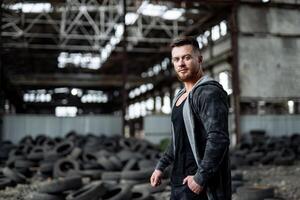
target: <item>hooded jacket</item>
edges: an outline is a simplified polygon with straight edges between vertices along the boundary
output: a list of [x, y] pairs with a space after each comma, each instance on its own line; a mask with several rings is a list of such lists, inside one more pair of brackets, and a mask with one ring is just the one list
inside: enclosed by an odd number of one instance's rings
[[[198, 168], [194, 178], [195, 182], [203, 187], [209, 200], [231, 200], [231, 178], [229, 158], [229, 143], [230, 145], [228, 129], [228, 111], [227, 94], [219, 83], [207, 76], [204, 76], [196, 82], [188, 96], [183, 106], [183, 118], [190, 145]], [[172, 163], [174, 159], [175, 150], [176, 146], [175, 145], [174, 127], [172, 123], [172, 139], [169, 146], [160, 159], [155, 168], [162, 171]], [[185, 92], [184, 88], [178, 92], [173, 101], [172, 108], [173, 108], [178, 99]]]

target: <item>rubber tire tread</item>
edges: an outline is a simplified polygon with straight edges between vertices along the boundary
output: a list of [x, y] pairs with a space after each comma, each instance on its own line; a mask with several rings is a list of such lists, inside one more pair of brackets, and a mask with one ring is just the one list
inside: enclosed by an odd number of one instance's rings
[[130, 180], [138, 180], [149, 179], [153, 171], [153, 169], [151, 168], [147, 169], [146, 169], [134, 171], [122, 171], [121, 175], [121, 179]]
[[1, 177], [0, 180], [0, 190], [4, 189], [5, 187], [13, 185], [12, 184], [12, 183], [10, 179], [5, 177]]
[[268, 187], [264, 188], [260, 187], [240, 187], [238, 188], [237, 189], [237, 194], [239, 198], [239, 200], [258, 200], [266, 198], [270, 198], [274, 197], [274, 188]]
[[103, 195], [105, 194], [106, 190], [106, 189], [102, 183], [98, 181], [97, 182], [93, 182], [85, 186], [80, 189], [69, 194], [66, 198], [66, 200], [91, 200], [98, 199]]
[[101, 179], [105, 181], [106, 180], [115, 180], [117, 181], [121, 179], [121, 172], [116, 171], [112, 171], [108, 172], [110, 171], [106, 171], [102, 173], [101, 178]]
[[[117, 185], [119, 186], [109, 188], [106, 194], [102, 196], [101, 200], [127, 200], [131, 199], [132, 194], [131, 189], [131, 187], [127, 185]], [[117, 189], [121, 189], [120, 192], [116, 193], [115, 194], [115, 190], [119, 190]], [[112, 195], [112, 196], [110, 195], [111, 193]]]
[[81, 177], [67, 177], [67, 178], [51, 181], [52, 182], [41, 185], [38, 191], [42, 193], [56, 194], [67, 190], [74, 190], [79, 188], [83, 185]]
[[[132, 192], [132, 196], [131, 200], [153, 200], [153, 197], [151, 196], [149, 191], [145, 190], [131, 190]], [[141, 197], [140, 195], [137, 197], [135, 196], [136, 194], [141, 194]]]
[[63, 200], [65, 199], [61, 196], [44, 193], [34, 192], [29, 195], [29, 200]]
[[26, 183], [26, 177], [22, 174], [18, 172], [15, 170], [11, 169], [7, 167], [6, 166], [3, 170], [3, 174], [10, 179], [17, 183]]

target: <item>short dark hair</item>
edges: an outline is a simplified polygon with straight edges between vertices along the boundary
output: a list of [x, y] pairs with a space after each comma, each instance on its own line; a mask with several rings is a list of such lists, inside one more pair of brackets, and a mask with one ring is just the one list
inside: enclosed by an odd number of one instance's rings
[[194, 49], [195, 50], [196, 50], [200, 51], [198, 42], [194, 37], [190, 36], [182, 36], [175, 38], [170, 45], [171, 48], [178, 47], [185, 45], [192, 45]]

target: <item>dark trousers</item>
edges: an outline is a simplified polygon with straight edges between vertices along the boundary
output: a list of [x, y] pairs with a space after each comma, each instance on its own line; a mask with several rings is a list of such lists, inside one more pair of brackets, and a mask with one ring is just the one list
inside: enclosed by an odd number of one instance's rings
[[207, 197], [205, 191], [203, 191], [199, 194], [197, 194], [190, 190], [187, 185], [183, 185], [175, 186], [172, 185], [171, 190], [171, 195], [170, 200], [207, 200]]

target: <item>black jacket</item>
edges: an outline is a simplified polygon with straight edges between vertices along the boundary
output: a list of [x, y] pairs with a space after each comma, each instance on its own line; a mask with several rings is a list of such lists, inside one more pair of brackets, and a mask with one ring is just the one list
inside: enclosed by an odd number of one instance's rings
[[[195, 159], [197, 163], [198, 169], [193, 179], [200, 185], [204, 187], [209, 200], [231, 200], [231, 178], [229, 156], [229, 145], [228, 120], [228, 109], [227, 94], [219, 83], [206, 76], [200, 79], [194, 86], [188, 97], [188, 101], [185, 101], [183, 111], [183, 115], [188, 136]], [[172, 124], [172, 139], [170, 145], [157, 164], [156, 168], [162, 171], [173, 162], [175, 149], [174, 136], [174, 129]], [[185, 91], [183, 88], [174, 98], [173, 105]]]

